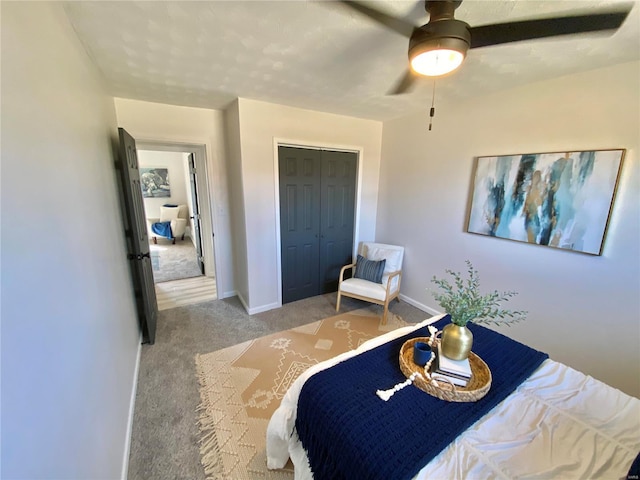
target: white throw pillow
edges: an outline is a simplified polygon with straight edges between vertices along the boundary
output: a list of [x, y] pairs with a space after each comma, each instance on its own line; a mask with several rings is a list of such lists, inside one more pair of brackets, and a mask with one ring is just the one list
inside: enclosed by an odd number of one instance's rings
[[378, 261], [386, 258], [386, 263], [384, 271], [387, 274], [401, 269], [400, 260], [401, 251], [377, 247], [373, 247], [365, 244], [364, 255], [367, 259]]
[[161, 206], [160, 209], [160, 222], [168, 222], [178, 219], [179, 207], [169, 207]]

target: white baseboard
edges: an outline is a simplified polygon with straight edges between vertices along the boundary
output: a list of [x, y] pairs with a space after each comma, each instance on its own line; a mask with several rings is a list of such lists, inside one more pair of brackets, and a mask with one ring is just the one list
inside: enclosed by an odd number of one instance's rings
[[247, 312], [249, 311], [249, 308], [242, 295], [239, 292], [236, 294], [240, 302]]
[[247, 308], [247, 312], [251, 315], [267, 311], [281, 307], [283, 305], [281, 305], [277, 303], [271, 303], [273, 304], [264, 305], [259, 307], [248, 309]]
[[[237, 296], [239, 300], [249, 315], [251, 315], [282, 307], [282, 304], [274, 303], [253, 308], [249, 308], [243, 297], [238, 292], [233, 292], [233, 295], [226, 295], [218, 298], [227, 298], [227, 296]], [[440, 311], [421, 303], [401, 293], [400, 295], [400, 299], [417, 308], [434, 316], [442, 315], [440, 314], [444, 313]]]
[[283, 306], [278, 303], [274, 303], [261, 306], [252, 308], [249, 307], [244, 299], [241, 294], [237, 293], [237, 297], [249, 315], [253, 315], [259, 313], [271, 310]]
[[401, 293], [400, 295], [400, 299], [413, 306], [432, 315], [441, 315], [443, 312], [430, 307], [415, 300]]
[[130, 399], [129, 414], [127, 424], [127, 432], [125, 441], [124, 456], [122, 465], [121, 480], [127, 480], [128, 467], [130, 454], [132, 432], [136, 398], [138, 381], [139, 370], [141, 358], [142, 340], [142, 334], [141, 332], [138, 341], [138, 346], [137, 357], [134, 371], [133, 380], [132, 391]]
[[218, 299], [231, 298], [229, 297], [237, 296], [239, 297], [238, 293], [234, 290], [232, 291], [230, 291], [222, 293], [219, 292]]

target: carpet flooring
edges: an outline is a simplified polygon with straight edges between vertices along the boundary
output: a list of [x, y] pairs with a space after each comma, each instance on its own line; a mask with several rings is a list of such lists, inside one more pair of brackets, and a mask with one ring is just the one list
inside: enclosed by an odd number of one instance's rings
[[150, 243], [150, 250], [153, 273], [155, 283], [165, 282], [175, 280], [200, 276], [201, 272], [198, 265], [195, 248], [191, 240], [188, 236], [183, 240], [177, 239], [174, 245], [170, 239], [158, 237], [157, 244]]
[[266, 431], [269, 420], [292, 383], [309, 367], [356, 348], [366, 341], [407, 324], [399, 316], [390, 314], [386, 325], [381, 325], [381, 318], [368, 308], [341, 314], [288, 330], [265, 336], [210, 353], [196, 356], [196, 366], [201, 387], [200, 429], [203, 435], [201, 446], [202, 461], [207, 477], [215, 479], [228, 478], [238, 479], [265, 478], [275, 480], [293, 479], [293, 468], [290, 464], [285, 469], [270, 471], [266, 468]]
[[[199, 415], [197, 409], [201, 402], [195, 360], [195, 355], [209, 353], [260, 337], [336, 315], [335, 308], [336, 294], [332, 293], [290, 303], [281, 308], [249, 316], [236, 297], [159, 311], [156, 344], [142, 346], [131, 439], [128, 480], [157, 479], [177, 479], [204, 480], [206, 476], [201, 462], [198, 425]], [[393, 302], [389, 310], [411, 324], [429, 317], [426, 313], [403, 302]], [[353, 299], [346, 298], [342, 300], [341, 313], [366, 308], [380, 315], [383, 308]]]

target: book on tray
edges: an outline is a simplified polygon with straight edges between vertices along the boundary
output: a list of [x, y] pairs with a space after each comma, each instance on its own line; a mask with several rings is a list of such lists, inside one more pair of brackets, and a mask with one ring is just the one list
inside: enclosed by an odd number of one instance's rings
[[437, 381], [444, 382], [448, 382], [456, 386], [465, 387], [467, 386], [469, 380], [465, 380], [450, 376], [437, 373], [431, 374], [431, 378]]
[[441, 349], [437, 349], [436, 361], [432, 376], [435, 380], [447, 380], [458, 386], [466, 387], [472, 375], [470, 364], [468, 358], [463, 360], [453, 360], [445, 356], [441, 353]]

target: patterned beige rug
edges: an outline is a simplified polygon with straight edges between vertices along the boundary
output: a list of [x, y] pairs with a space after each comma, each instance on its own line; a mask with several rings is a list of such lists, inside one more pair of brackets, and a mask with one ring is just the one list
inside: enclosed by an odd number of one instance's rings
[[201, 437], [201, 456], [207, 478], [243, 480], [264, 479], [293, 479], [293, 468], [290, 462], [284, 470], [271, 471], [266, 468], [266, 429], [269, 420], [289, 386], [305, 369], [317, 363], [357, 347], [364, 341], [407, 324], [401, 318], [390, 313], [386, 326], [380, 325], [380, 318], [369, 310], [363, 309], [332, 317], [289, 330], [270, 335], [207, 354], [196, 356], [196, 366], [201, 388], [200, 425]]

